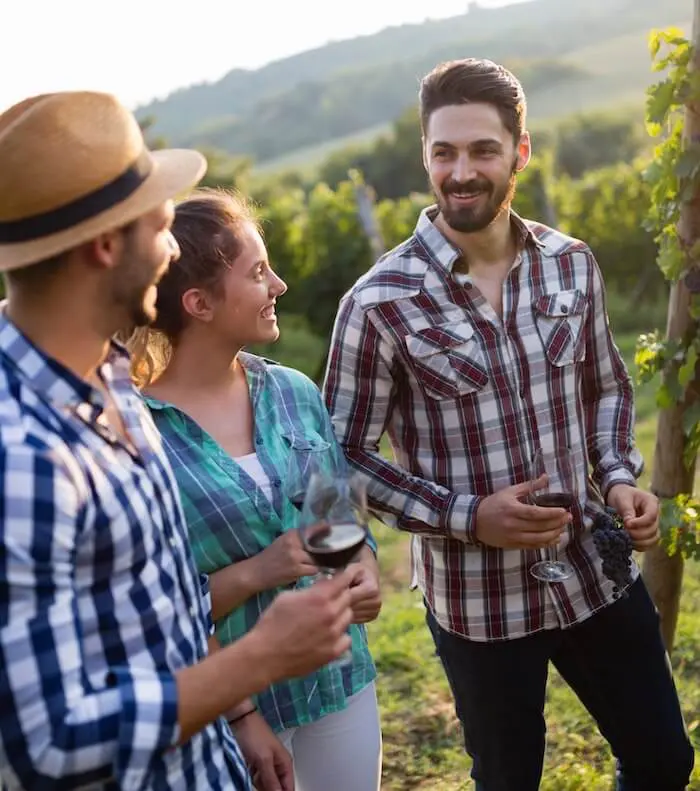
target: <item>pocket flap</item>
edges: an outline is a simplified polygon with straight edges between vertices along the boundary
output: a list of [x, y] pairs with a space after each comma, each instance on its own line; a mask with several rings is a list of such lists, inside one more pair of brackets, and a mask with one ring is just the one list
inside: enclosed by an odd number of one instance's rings
[[281, 436], [285, 439], [294, 450], [301, 451], [318, 452], [327, 451], [330, 447], [330, 443], [318, 434], [309, 433], [307, 434], [301, 434], [290, 427], [282, 427], [280, 431]]
[[428, 357], [435, 354], [464, 345], [473, 339], [475, 333], [474, 328], [469, 322], [462, 321], [451, 324], [443, 324], [430, 327], [405, 337], [406, 347], [409, 353], [416, 358]]
[[583, 292], [577, 289], [571, 289], [542, 295], [535, 299], [533, 304], [535, 309], [539, 314], [555, 318], [563, 318], [574, 315], [581, 315], [585, 310], [587, 304], [587, 300]]

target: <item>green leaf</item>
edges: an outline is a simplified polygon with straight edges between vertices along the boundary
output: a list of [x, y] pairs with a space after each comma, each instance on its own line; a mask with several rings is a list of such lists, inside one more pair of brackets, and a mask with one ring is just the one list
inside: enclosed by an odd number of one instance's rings
[[672, 108], [674, 104], [675, 94], [675, 84], [668, 78], [647, 88], [646, 114], [647, 122], [650, 123], [663, 124]]
[[692, 179], [697, 175], [700, 170], [700, 145], [694, 143], [683, 150], [675, 166], [675, 173], [680, 178]]
[[659, 53], [662, 41], [661, 38], [661, 31], [655, 29], [650, 32], [649, 37], [649, 49], [652, 61], [656, 60]]
[[661, 409], [669, 409], [675, 405], [676, 401], [668, 385], [665, 383], [658, 388], [656, 395], [656, 404]]
[[678, 380], [680, 385], [684, 388], [694, 379], [698, 354], [695, 346], [691, 346], [688, 350], [686, 354], [685, 360], [678, 370]]
[[695, 430], [700, 422], [700, 402], [696, 402], [686, 409], [683, 415], [683, 427], [684, 433], [687, 437]]
[[677, 280], [684, 269], [686, 264], [686, 257], [683, 252], [679, 247], [677, 238], [673, 238], [666, 236], [661, 240], [657, 263], [667, 279], [673, 281]]

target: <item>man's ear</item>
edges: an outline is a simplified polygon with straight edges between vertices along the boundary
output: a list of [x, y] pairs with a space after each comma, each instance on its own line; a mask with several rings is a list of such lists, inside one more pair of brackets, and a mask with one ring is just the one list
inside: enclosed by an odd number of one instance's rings
[[516, 172], [522, 172], [528, 164], [531, 158], [531, 140], [528, 132], [523, 132], [518, 143], [515, 167]]

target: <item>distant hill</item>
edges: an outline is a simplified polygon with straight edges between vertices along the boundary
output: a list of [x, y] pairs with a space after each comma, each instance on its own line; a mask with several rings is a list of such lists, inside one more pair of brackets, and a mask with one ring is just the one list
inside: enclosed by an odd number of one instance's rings
[[689, 29], [693, 0], [534, 0], [528, 3], [494, 9], [471, 8], [470, 12], [450, 19], [389, 28], [377, 34], [334, 43], [252, 70], [233, 70], [218, 82], [185, 88], [137, 110], [137, 117], [155, 119], [151, 132], [174, 144], [218, 149], [234, 155], [248, 156], [260, 163], [293, 159], [294, 152], [333, 148], [335, 139], [346, 141], [356, 135], [366, 139], [371, 129], [379, 129], [415, 101], [419, 78], [440, 60], [468, 56], [489, 57], [510, 66], [521, 78], [528, 94], [531, 119], [537, 120], [603, 106], [642, 100], [644, 87], [652, 80], [646, 42], [649, 29], [675, 25]]

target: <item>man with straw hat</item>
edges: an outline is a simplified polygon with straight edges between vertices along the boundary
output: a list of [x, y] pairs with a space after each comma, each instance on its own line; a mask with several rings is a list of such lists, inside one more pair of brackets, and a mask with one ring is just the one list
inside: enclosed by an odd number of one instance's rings
[[[110, 95], [88, 92], [66, 92], [29, 98], [0, 115], [0, 263], [9, 295], [0, 320], [0, 772], [5, 789], [249, 789], [251, 780], [223, 715], [278, 679], [306, 674], [342, 653], [350, 641], [344, 632], [351, 619], [347, 577], [278, 597], [254, 630], [235, 644], [206, 656], [212, 619], [191, 559], [176, 486], [156, 431], [130, 382], [126, 351], [110, 339], [120, 327], [144, 325], [154, 317], [155, 285], [179, 251], [170, 233], [173, 197], [197, 184], [206, 169], [203, 157], [192, 150], [148, 151], [135, 118]], [[281, 771], [258, 781], [260, 788], [290, 790], [292, 781]]]

